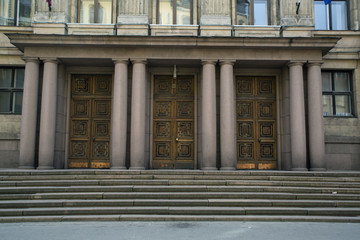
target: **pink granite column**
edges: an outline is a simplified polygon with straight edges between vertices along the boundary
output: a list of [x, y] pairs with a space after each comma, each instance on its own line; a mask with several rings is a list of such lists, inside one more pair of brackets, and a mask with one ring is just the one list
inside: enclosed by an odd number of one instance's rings
[[325, 151], [324, 128], [323, 120], [322, 97], [322, 87], [321, 70], [321, 66], [322, 62], [309, 62], [308, 65], [308, 113], [309, 135], [309, 142], [310, 164], [310, 170], [315, 171], [322, 171], [326, 170], [325, 165]]
[[220, 67], [221, 65], [220, 74], [220, 140], [221, 162], [221, 170], [235, 170], [236, 160], [236, 141], [235, 134], [236, 130], [235, 125], [235, 104], [234, 91], [233, 66], [235, 61], [220, 61]]
[[114, 83], [112, 103], [111, 135], [111, 153], [110, 157], [111, 161], [111, 169], [126, 169], [126, 160], [127, 126], [127, 122], [128, 116], [127, 112], [128, 88], [128, 59], [114, 59], [115, 66], [114, 79]]
[[38, 170], [49, 169], [54, 169], [53, 164], [55, 153], [55, 147], [56, 125], [56, 115], [57, 93], [57, 83], [58, 63], [57, 59], [53, 58], [47, 59], [42, 59], [44, 63], [43, 86], [42, 91], [41, 112], [40, 125], [39, 148], [39, 163]]
[[24, 90], [23, 94], [22, 113], [21, 124], [20, 145], [19, 168], [34, 168], [35, 158], [36, 135], [37, 119], [38, 96], [39, 80], [39, 62], [38, 58], [22, 58], [26, 63], [25, 67]]
[[307, 171], [306, 160], [306, 136], [305, 117], [304, 94], [303, 71], [303, 66], [304, 62], [292, 62], [289, 64], [290, 72], [290, 117], [291, 139], [291, 149], [292, 165], [291, 170], [296, 171]]
[[204, 170], [216, 170], [216, 155], [217, 151], [216, 144], [216, 99], [215, 66], [217, 61], [211, 60], [202, 61], [203, 68], [202, 68], [201, 101], [201, 137], [202, 151], [201, 168]]

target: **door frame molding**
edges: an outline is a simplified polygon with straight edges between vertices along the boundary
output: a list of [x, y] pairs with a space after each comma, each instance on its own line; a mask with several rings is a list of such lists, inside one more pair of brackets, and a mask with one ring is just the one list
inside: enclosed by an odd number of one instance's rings
[[[153, 122], [154, 92], [154, 81], [156, 75], [160, 75], [173, 76], [173, 67], [167, 68], [149, 68], [150, 81], [150, 86], [149, 93], [150, 93], [149, 122], [149, 169], [153, 169], [152, 165], [153, 157], [153, 128], [154, 120]], [[189, 68], [177, 67], [177, 76], [182, 75], [190, 75], [194, 77], [194, 124], [194, 170], [198, 169], [198, 102], [199, 104], [198, 97], [198, 92], [199, 68]]]
[[[69, 148], [70, 140], [70, 136], [71, 106], [71, 85], [72, 75], [81, 74], [90, 74], [88, 75], [104, 74], [111, 75], [113, 81], [114, 75], [114, 68], [112, 67], [76, 67], [68, 66], [70, 67], [66, 67], [65, 74], [65, 88], [64, 92], [65, 104], [66, 111], [65, 112], [66, 116], [65, 117], [65, 139], [64, 152], [65, 150], [64, 158], [65, 156], [64, 163], [64, 169], [68, 169], [69, 160], [70, 146]], [[112, 83], [112, 87], [113, 89], [113, 85]]]
[[[281, 170], [282, 156], [281, 147], [282, 143], [281, 134], [281, 105], [280, 98], [282, 90], [283, 89], [279, 87], [282, 81], [281, 75], [282, 77], [282, 69], [238, 69], [234, 68], [234, 90], [235, 102], [236, 100], [236, 80], [235, 82], [236, 77], [241, 76], [239, 77], [244, 76], [259, 77], [264, 76], [275, 77], [276, 87], [276, 131], [277, 131], [276, 135], [277, 139], [276, 138], [277, 148], [277, 161], [278, 167], [277, 165], [277, 170]], [[237, 158], [236, 156], [236, 160], [237, 162]]]

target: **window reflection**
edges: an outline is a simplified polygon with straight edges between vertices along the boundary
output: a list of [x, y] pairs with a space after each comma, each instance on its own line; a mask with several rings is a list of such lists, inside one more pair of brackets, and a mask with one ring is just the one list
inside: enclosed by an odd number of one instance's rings
[[184, 25], [188, 25], [192, 24], [192, 13], [191, 15], [192, 7], [192, 0], [158, 0], [158, 23], [161, 24], [171, 24]]
[[0, 25], [10, 25], [15, 26], [13, 25], [24, 26], [30, 26], [31, 1], [32, 0], [0, 0]]
[[82, 23], [95, 23], [110, 24], [111, 22], [111, 18], [112, 0], [80, 0], [80, 17], [79, 22]]
[[159, 0], [159, 24], [173, 24], [173, 1], [171, 0]]
[[191, 5], [190, 0], [177, 0], [176, 13], [177, 18], [176, 23], [182, 25], [188, 25], [191, 23], [190, 18]]
[[237, 25], [249, 25], [249, 0], [238, 0], [237, 3]]

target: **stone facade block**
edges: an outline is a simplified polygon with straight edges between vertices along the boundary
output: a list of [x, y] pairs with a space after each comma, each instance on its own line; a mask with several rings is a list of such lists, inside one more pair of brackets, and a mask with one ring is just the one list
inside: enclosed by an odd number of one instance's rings
[[150, 25], [151, 35], [154, 36], [197, 36], [198, 34], [198, 26], [196, 25], [183, 26], [179, 25], [180, 26], [174, 25], [169, 26], [167, 25]]
[[119, 36], [145, 36], [149, 35], [149, 25], [145, 24], [117, 24], [116, 27], [116, 34]]
[[97, 25], [91, 24], [78, 24], [74, 23], [76, 24], [68, 24], [68, 34], [71, 35], [114, 35], [115, 31], [115, 25], [109, 24], [95, 24]]
[[279, 37], [280, 35], [280, 26], [234, 26], [234, 36], [239, 37]]
[[232, 27], [230, 26], [211, 26], [201, 25], [200, 28], [200, 36], [225, 36], [230, 37], [232, 34]]
[[62, 35], [67, 34], [67, 25], [64, 23], [33, 23], [33, 30], [34, 34], [60, 34]]

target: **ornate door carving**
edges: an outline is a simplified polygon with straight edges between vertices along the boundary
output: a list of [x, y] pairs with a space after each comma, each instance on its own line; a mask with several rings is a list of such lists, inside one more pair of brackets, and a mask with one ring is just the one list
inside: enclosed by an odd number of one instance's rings
[[237, 122], [237, 169], [277, 169], [277, 147], [276, 136], [277, 132], [276, 127], [276, 82], [274, 77], [236, 77], [236, 92], [237, 100], [236, 104]]
[[71, 86], [71, 114], [70, 127], [69, 168], [110, 168], [110, 131], [111, 109], [111, 92], [112, 80], [111, 75], [73, 75]]
[[153, 122], [153, 168], [165, 168], [190, 169], [194, 168], [194, 84], [193, 76], [179, 76], [176, 80], [169, 76], [155, 76], [154, 87]]

